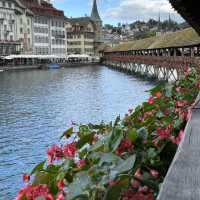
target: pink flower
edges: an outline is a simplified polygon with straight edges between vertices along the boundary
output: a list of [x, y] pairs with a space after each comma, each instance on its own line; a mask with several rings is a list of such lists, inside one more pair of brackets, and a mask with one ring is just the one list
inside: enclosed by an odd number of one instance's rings
[[31, 185], [28, 185], [25, 187], [21, 189], [20, 190], [18, 193], [17, 198], [16, 196], [15, 200], [21, 200], [24, 195], [25, 195], [27, 200], [34, 200], [38, 197], [40, 197], [40, 196], [45, 198], [45, 200], [53, 200], [53, 196], [50, 193], [47, 185], [43, 184], [40, 184], [35, 186]]
[[58, 182], [57, 180], [57, 186], [59, 190], [63, 190], [65, 186], [64, 181], [63, 180], [59, 180]]
[[63, 200], [64, 198], [63, 192], [59, 192], [57, 195], [56, 200]]
[[147, 102], [149, 103], [147, 104], [151, 104], [150, 105], [154, 103], [154, 98], [152, 97], [150, 97]]
[[155, 178], [158, 178], [159, 176], [159, 172], [156, 170], [151, 169], [150, 171], [150, 175]]
[[178, 145], [179, 145], [181, 141], [184, 136], [184, 130], [181, 129], [178, 134], [177, 136], [171, 136], [170, 138], [172, 142]]
[[48, 159], [49, 164], [50, 164], [54, 161], [56, 160], [60, 160], [62, 157], [63, 156], [62, 149], [58, 146], [54, 144], [55, 145], [51, 145], [53, 146], [49, 147], [47, 151]]
[[73, 141], [73, 143], [67, 144], [65, 144], [62, 148], [63, 153], [65, 157], [74, 157], [76, 152], [76, 145]]
[[138, 192], [144, 193], [148, 193], [149, 192], [149, 188], [146, 186], [142, 186], [144, 187], [139, 187]]
[[176, 102], [176, 106], [182, 108], [180, 107], [184, 107], [187, 103], [187, 101], [185, 100], [179, 100]]
[[181, 92], [181, 87], [177, 87], [176, 90], [177, 92]]
[[134, 176], [142, 180], [144, 178], [140, 168], [138, 168], [135, 173]]
[[80, 160], [76, 162], [76, 166], [79, 168], [82, 168], [85, 164], [85, 160], [83, 159], [81, 160]]
[[176, 138], [176, 144], [178, 145], [181, 141], [184, 136], [184, 130], [181, 129], [179, 132], [178, 136]]
[[157, 130], [156, 131], [159, 136], [164, 139], [164, 138], [168, 138], [170, 136], [171, 130], [171, 125], [168, 125], [167, 128], [163, 129], [161, 128], [157, 128]]
[[30, 175], [26, 173], [25, 172], [22, 176], [24, 182], [26, 183], [30, 181]]

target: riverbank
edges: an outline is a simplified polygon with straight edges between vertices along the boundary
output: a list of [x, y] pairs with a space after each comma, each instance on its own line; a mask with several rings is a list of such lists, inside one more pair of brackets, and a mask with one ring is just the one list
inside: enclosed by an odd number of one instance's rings
[[[1, 66], [0, 68], [0, 72], [7, 71], [11, 71], [26, 70], [40, 69], [41, 65], [25, 65], [23, 66]], [[91, 65], [89, 66], [93, 65], [96, 66], [94, 65], [98, 65], [101, 63], [97, 62], [94, 62], [96, 63], [60, 63], [60, 66], [65, 68], [72, 67], [77, 67], [86, 66]], [[45, 63], [44, 65], [46, 65]]]

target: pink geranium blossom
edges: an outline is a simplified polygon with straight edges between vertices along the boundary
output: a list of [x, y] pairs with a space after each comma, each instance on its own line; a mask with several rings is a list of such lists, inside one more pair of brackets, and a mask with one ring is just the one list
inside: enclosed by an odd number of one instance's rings
[[25, 187], [19, 190], [17, 197], [16, 196], [15, 200], [21, 200], [25, 194], [26, 199], [29, 200], [34, 200], [38, 197], [44, 197], [45, 199], [46, 200], [53, 200], [53, 196], [50, 194], [48, 186], [44, 184], [40, 184], [35, 186], [31, 185], [28, 185]]
[[49, 147], [47, 151], [48, 159], [49, 164], [50, 164], [54, 161], [56, 160], [60, 160], [61, 159], [63, 155], [62, 150], [59, 146], [54, 144], [55, 145], [51, 145], [53, 146]]
[[81, 160], [80, 160], [76, 162], [76, 166], [79, 168], [82, 168], [85, 164], [85, 160], [83, 159]]
[[149, 97], [148, 101], [147, 101], [149, 105], [150, 103], [150, 105], [154, 103], [154, 98], [153, 97]]
[[73, 142], [74, 143], [66, 144], [62, 147], [62, 151], [65, 157], [74, 157], [76, 152], [76, 144]]

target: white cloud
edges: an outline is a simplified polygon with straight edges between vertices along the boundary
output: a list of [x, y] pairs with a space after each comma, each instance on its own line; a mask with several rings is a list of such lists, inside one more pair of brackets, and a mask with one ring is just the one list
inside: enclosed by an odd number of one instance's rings
[[171, 4], [167, 1], [169, 0], [120, 0], [119, 6], [117, 7], [111, 8], [107, 10], [104, 16], [104, 18], [108, 18], [107, 17], [121, 21], [125, 21], [142, 20], [147, 20], [150, 18], [158, 19], [158, 15], [160, 11], [162, 17], [166, 19], [167, 16], [168, 18], [169, 12], [176, 20], [180, 20], [181, 18], [171, 6]]

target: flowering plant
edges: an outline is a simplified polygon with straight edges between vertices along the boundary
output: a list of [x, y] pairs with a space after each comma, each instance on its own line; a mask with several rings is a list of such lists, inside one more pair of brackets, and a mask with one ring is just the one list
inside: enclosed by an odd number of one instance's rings
[[[161, 183], [162, 183], [177, 149], [177, 147], [184, 135], [184, 129], [187, 122], [191, 117], [191, 110], [200, 88], [199, 73], [199, 69], [195, 67], [190, 67], [184, 78], [172, 84], [166, 83], [161, 83], [150, 91], [151, 97], [145, 102], [134, 110], [130, 109], [123, 119], [117, 117], [115, 122], [107, 124], [103, 123], [99, 124], [75, 125], [64, 132], [61, 138], [71, 138], [71, 142], [64, 145], [53, 145], [47, 149], [48, 162], [44, 161], [40, 163], [34, 168], [30, 174], [23, 174], [23, 178], [26, 183], [24, 187], [20, 189], [15, 200], [98, 200], [154, 200], [158, 194]], [[29, 184], [29, 180], [32, 175], [33, 181]]]

